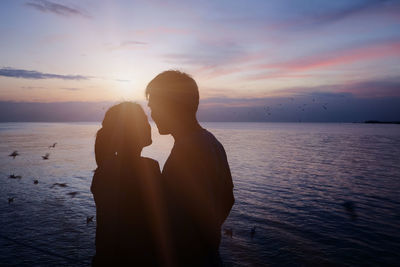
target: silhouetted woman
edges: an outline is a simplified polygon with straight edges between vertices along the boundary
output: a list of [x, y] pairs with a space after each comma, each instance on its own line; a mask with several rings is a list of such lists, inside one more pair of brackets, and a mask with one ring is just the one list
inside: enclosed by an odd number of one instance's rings
[[93, 258], [92, 265], [97, 266], [125, 266], [129, 265], [146, 266], [160, 265], [160, 250], [163, 246], [161, 239], [162, 234], [161, 203], [160, 199], [161, 193], [159, 189], [160, 169], [157, 161], [140, 156], [142, 149], [151, 144], [151, 128], [144, 112], [140, 105], [129, 102], [124, 102], [110, 108], [106, 113], [101, 128], [97, 133], [95, 147], [95, 158], [98, 166], [94, 175], [91, 188], [96, 205], [96, 254]]

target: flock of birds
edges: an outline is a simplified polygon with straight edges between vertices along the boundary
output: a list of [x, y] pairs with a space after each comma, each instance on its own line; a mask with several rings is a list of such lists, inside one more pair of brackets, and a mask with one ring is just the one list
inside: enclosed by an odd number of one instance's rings
[[[233, 236], [233, 232], [232, 228], [225, 228], [223, 231], [224, 235], [229, 237], [232, 238]], [[52, 189], [56, 187], [64, 188], [68, 187], [67, 183], [54, 183], [49, 187]], [[13, 179], [20, 179], [23, 177], [21, 176], [13, 173], [8, 176], [8, 178]], [[15, 158], [20, 155], [17, 150], [16, 150], [9, 154], [9, 157]], [[256, 227], [255, 226], [251, 228], [250, 233], [252, 239], [255, 235], [256, 231]], [[71, 192], [65, 193], [68, 195], [72, 198], [79, 194], [79, 192]], [[86, 221], [87, 224], [93, 222], [94, 216], [87, 216]], [[47, 153], [43, 156], [41, 156], [43, 160], [48, 160], [50, 156], [50, 153]], [[15, 197], [9, 197], [8, 199], [8, 203], [10, 204], [15, 201]], [[49, 149], [54, 148], [56, 147], [57, 143], [53, 143], [53, 144], [49, 146]], [[34, 179], [33, 183], [36, 185], [39, 183], [39, 179]]]
[[[49, 187], [52, 189], [56, 187], [64, 188], [68, 187], [67, 183], [54, 183]], [[17, 156], [21, 156], [20, 155], [17, 150], [14, 150], [13, 152], [8, 155], [8, 156], [13, 158], [14, 160]], [[20, 175], [16, 175], [13, 173], [8, 176], [9, 179], [20, 179], [23, 177]], [[72, 198], [73, 198], [80, 193], [79, 192], [74, 191], [72, 192], [71, 192], [65, 193]], [[88, 224], [93, 221], [94, 216], [87, 216], [86, 221], [87, 225]], [[49, 160], [50, 156], [50, 153], [46, 153], [45, 155], [41, 156], [43, 161], [44, 160]], [[15, 197], [8, 197], [8, 204], [14, 203]], [[48, 147], [50, 149], [55, 148], [57, 144], [57, 142], [54, 143]], [[33, 183], [35, 185], [39, 184], [39, 180], [34, 178]]]
[[[272, 107], [270, 106], [266, 106], [263, 108], [266, 116], [271, 116], [272, 114]], [[306, 103], [304, 103], [300, 105], [296, 108], [303, 112], [307, 109], [305, 108], [309, 105]], [[322, 103], [321, 106], [322, 109], [327, 110], [328, 110], [327, 105], [329, 104], [327, 103]], [[281, 108], [285, 105], [281, 103], [279, 103], [277, 104], [277, 106]], [[312, 102], [317, 104], [315, 98], [312, 98]], [[294, 98], [289, 98], [290, 100], [290, 102], [294, 102]]]
[[[68, 186], [67, 183], [54, 183], [49, 187], [52, 189], [56, 187], [65, 188]], [[232, 228], [225, 228], [223, 232], [227, 236], [231, 238], [233, 237], [233, 232]], [[20, 179], [23, 177], [21, 176], [13, 173], [8, 176], [8, 178], [13, 179]], [[16, 150], [9, 154], [9, 157], [15, 158], [20, 155], [17, 150]], [[252, 239], [255, 235], [256, 231], [256, 227], [255, 226], [251, 228], [250, 233]], [[87, 224], [93, 222], [94, 216], [87, 216], [86, 221]], [[72, 198], [76, 196], [80, 192], [69, 192], [65, 194], [69, 195]], [[43, 156], [41, 156], [43, 160], [48, 160], [50, 156], [50, 153], [47, 153]], [[8, 199], [8, 203], [10, 204], [14, 201], [15, 197], [9, 197]], [[58, 143], [54, 143], [48, 147], [51, 148], [55, 148], [57, 144]], [[33, 183], [36, 185], [39, 183], [38, 179], [34, 179]]]

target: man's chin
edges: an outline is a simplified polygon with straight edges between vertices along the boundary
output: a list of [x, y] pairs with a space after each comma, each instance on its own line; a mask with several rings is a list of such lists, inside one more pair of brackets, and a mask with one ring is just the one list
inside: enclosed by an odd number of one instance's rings
[[171, 133], [165, 129], [160, 129], [159, 127], [158, 131], [160, 135], [167, 135]]

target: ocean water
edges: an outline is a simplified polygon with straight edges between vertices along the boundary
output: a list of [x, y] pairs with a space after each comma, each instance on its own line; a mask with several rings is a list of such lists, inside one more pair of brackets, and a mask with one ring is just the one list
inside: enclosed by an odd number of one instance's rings
[[[350, 266], [387, 265], [398, 265], [400, 260], [400, 125], [296, 123], [203, 123], [202, 125], [214, 134], [225, 147], [232, 172], [236, 202], [223, 228], [232, 230], [232, 237], [223, 234], [220, 250], [224, 263], [228, 266], [307, 266], [346, 265]], [[86, 223], [86, 217], [95, 215], [95, 206], [90, 190], [92, 171], [96, 167], [93, 150], [95, 134], [99, 127], [99, 123], [0, 123], [0, 266], [88, 266], [94, 253], [95, 222]], [[157, 159], [163, 166], [174, 140], [168, 136], [159, 136], [153, 125], [153, 145], [143, 150], [143, 155]], [[18, 150], [19, 155], [14, 159], [8, 156], [13, 150]], [[50, 187], [55, 183], [67, 183], [66, 187]], [[12, 173], [23, 177], [19, 179], [7, 178]], [[51, 153], [48, 160], [41, 159], [47, 153]], [[14, 197], [14, 202], [8, 203], [8, 197]], [[70, 197], [69, 192], [77, 192], [75, 197]], [[256, 231], [252, 237], [251, 230], [254, 226]], [[48, 147], [57, 141], [55, 148]], [[33, 183], [34, 178], [38, 180], [38, 184]]]

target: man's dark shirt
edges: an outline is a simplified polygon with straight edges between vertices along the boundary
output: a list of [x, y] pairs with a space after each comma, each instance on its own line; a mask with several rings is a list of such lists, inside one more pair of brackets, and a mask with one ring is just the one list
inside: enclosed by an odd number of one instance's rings
[[212, 134], [206, 130], [200, 129], [183, 138], [176, 140], [170, 155], [163, 168], [162, 177], [166, 194], [167, 212], [171, 236], [171, 248], [176, 265], [203, 265], [209, 263], [211, 258], [217, 255], [221, 236], [221, 226], [227, 217], [234, 202], [232, 179], [224, 148]]

